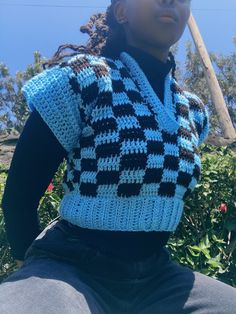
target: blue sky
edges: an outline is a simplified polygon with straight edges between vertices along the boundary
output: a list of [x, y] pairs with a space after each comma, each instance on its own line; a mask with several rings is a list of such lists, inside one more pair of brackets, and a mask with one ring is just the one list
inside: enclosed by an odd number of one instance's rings
[[[80, 25], [85, 24], [89, 18], [90, 15], [96, 12], [105, 10], [104, 8], [109, 4], [110, 0], [24, 0], [0, 0], [0, 62], [4, 63], [9, 67], [12, 74], [19, 70], [24, 70], [27, 64], [33, 62], [33, 51], [38, 50], [46, 57], [51, 57], [61, 43], [73, 43], [77, 44], [85, 42], [87, 37], [79, 32]], [[226, 55], [236, 50], [236, 47], [233, 43], [233, 36], [236, 36], [236, 0], [192, 0], [192, 10], [208, 50], [214, 52]], [[192, 38], [187, 27], [185, 32], [179, 43], [179, 52], [177, 58], [179, 61], [184, 62], [185, 41]], [[22, 4], [26, 5], [31, 4], [35, 5], [39, 4], [47, 7], [29, 6], [22, 6]], [[77, 8], [72, 6], [89, 6], [86, 8]], [[58, 7], [48, 7], [49, 5], [58, 6]], [[60, 7], [66, 5], [71, 7]]]

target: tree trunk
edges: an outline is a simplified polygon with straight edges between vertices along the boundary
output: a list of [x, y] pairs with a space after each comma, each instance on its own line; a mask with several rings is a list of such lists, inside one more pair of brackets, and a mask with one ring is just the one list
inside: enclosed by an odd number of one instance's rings
[[236, 138], [236, 133], [229, 114], [223, 95], [216, 76], [210, 59], [209, 55], [205, 46], [199, 30], [192, 13], [191, 14], [188, 23], [189, 28], [196, 47], [200, 56], [203, 66], [204, 72], [208, 85], [209, 90], [211, 95], [212, 101], [216, 109], [217, 114], [218, 118], [220, 124], [225, 138], [231, 139]]

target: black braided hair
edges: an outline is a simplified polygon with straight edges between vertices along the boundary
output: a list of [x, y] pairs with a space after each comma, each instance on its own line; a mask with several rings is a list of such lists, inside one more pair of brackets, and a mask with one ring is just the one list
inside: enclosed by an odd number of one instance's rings
[[172, 75], [175, 80], [177, 80], [176, 77], [176, 66], [177, 68], [174, 56], [172, 52], [170, 50], [168, 54], [168, 55], [170, 59], [170, 61], [171, 61], [173, 65], [172, 70]]
[[[119, 57], [120, 53], [125, 50], [126, 46], [126, 37], [124, 29], [122, 25], [118, 23], [114, 15], [114, 4], [117, 0], [113, 0], [111, 4], [108, 7], [105, 13], [98, 13], [91, 16], [89, 21], [87, 24], [80, 27], [80, 31], [89, 35], [89, 39], [84, 47], [84, 45], [65, 44], [61, 45], [51, 59], [43, 63], [43, 68], [45, 69], [53, 66], [59, 63], [63, 59], [73, 56], [79, 53], [86, 53], [94, 55], [102, 55], [106, 57], [114, 58]], [[170, 61], [173, 63], [172, 71], [172, 75], [175, 79], [176, 66], [175, 59], [171, 51], [169, 54]], [[73, 50], [75, 52], [65, 53], [61, 53], [67, 49]]]
[[[42, 65], [44, 69], [54, 66], [59, 63], [66, 58], [76, 55], [79, 53], [86, 53], [95, 55], [99, 55], [102, 47], [105, 43], [108, 36], [108, 31], [109, 31], [108, 27], [106, 23], [106, 13], [99, 13], [91, 16], [89, 21], [87, 24], [80, 27], [80, 31], [89, 35], [89, 39], [85, 45], [65, 44], [59, 46], [58, 49], [51, 59], [43, 63]], [[67, 49], [73, 50], [73, 52], [65, 53], [63, 52]], [[108, 7], [107, 11], [110, 8]]]

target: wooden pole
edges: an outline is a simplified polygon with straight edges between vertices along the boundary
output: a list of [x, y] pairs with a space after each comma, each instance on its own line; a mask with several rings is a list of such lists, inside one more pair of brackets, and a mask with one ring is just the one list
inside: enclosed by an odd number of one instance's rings
[[196, 47], [199, 53], [203, 66], [204, 72], [213, 103], [216, 109], [217, 115], [225, 138], [230, 138], [228, 139], [236, 138], [236, 133], [229, 114], [225, 101], [215, 73], [208, 53], [201, 35], [195, 20], [191, 12], [188, 24], [189, 28]]

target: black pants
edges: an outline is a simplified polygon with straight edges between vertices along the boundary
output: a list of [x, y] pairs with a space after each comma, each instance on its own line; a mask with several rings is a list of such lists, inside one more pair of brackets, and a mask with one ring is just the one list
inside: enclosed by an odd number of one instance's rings
[[63, 221], [59, 220], [53, 222], [40, 234], [27, 251], [23, 267], [7, 278], [0, 286], [0, 313], [5, 314], [55, 314], [96, 313], [123, 314], [127, 313], [132, 314], [169, 314], [186, 313], [209, 314], [231, 314], [236, 313], [236, 289], [209, 277], [177, 264], [170, 259], [170, 254], [164, 247], [158, 255], [154, 255], [141, 261], [129, 261], [103, 253], [96, 248], [86, 245], [77, 237], [70, 234], [70, 230], [64, 226]]

